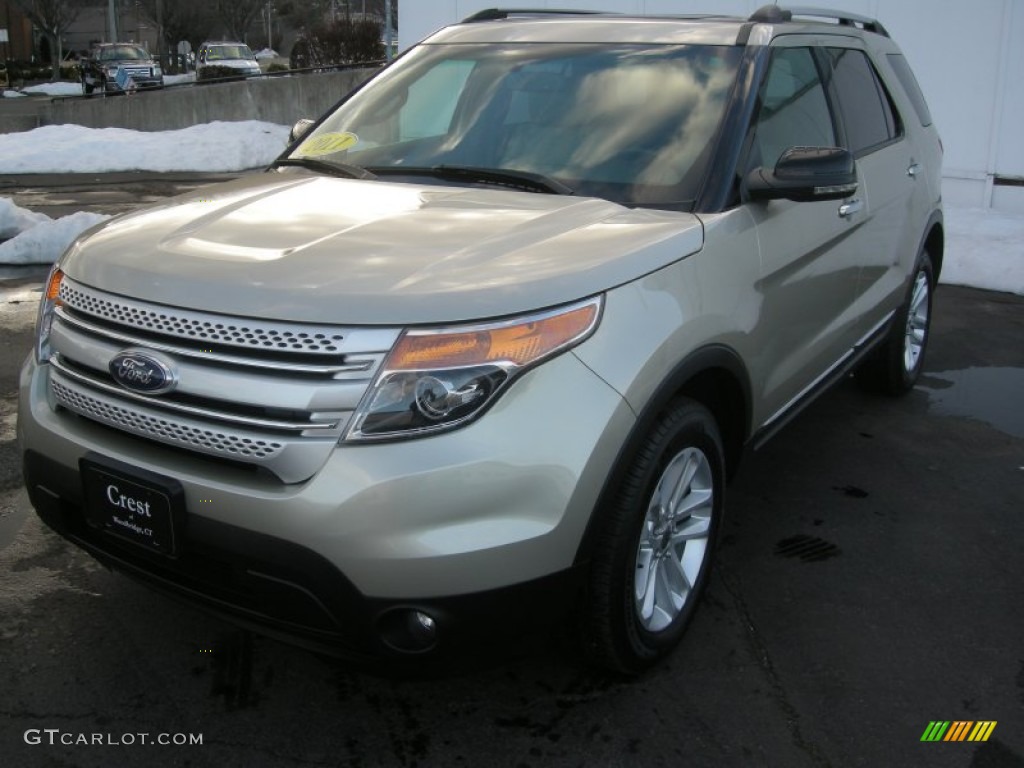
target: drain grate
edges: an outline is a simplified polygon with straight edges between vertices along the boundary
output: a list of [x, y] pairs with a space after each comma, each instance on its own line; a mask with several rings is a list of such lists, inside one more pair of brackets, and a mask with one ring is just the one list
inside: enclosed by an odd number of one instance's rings
[[776, 543], [775, 552], [777, 556], [789, 558], [798, 558], [805, 562], [821, 561], [841, 554], [841, 550], [834, 544], [820, 538], [801, 534], [786, 538]]

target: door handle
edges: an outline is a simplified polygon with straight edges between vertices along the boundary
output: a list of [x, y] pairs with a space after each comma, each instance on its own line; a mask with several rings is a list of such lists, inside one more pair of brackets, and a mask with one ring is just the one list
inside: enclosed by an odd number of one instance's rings
[[912, 163], [907, 169], [907, 175], [912, 178], [916, 178], [920, 170], [920, 165], [917, 163]]
[[844, 218], [849, 218], [854, 214], [860, 212], [863, 208], [863, 202], [859, 199], [856, 198], [844, 203], [839, 207], [838, 212], [839, 217]]

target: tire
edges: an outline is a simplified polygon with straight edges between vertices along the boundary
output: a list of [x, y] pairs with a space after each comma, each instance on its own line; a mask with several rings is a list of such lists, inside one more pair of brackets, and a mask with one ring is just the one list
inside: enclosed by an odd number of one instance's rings
[[593, 663], [627, 674], [638, 674], [666, 656], [679, 642], [691, 618], [707, 580], [722, 515], [725, 471], [724, 453], [718, 427], [711, 413], [699, 403], [683, 398], [673, 403], [660, 417], [624, 469], [622, 485], [608, 507], [598, 510], [600, 526], [591, 566], [588, 598], [582, 623], [584, 645]]
[[895, 316], [885, 341], [858, 369], [856, 375], [860, 384], [869, 391], [893, 395], [900, 395], [912, 390], [922, 371], [929, 338], [933, 296], [935, 283], [931, 258], [927, 251], [923, 251], [919, 258], [906, 296]]

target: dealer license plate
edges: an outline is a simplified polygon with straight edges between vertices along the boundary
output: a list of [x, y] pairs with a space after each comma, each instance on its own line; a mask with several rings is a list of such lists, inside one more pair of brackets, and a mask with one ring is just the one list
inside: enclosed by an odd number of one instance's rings
[[123, 470], [119, 463], [83, 459], [80, 463], [84, 488], [86, 519], [91, 525], [152, 552], [167, 555], [175, 555], [177, 546], [176, 531], [183, 514], [183, 494], [180, 484], [173, 480], [135, 469]]

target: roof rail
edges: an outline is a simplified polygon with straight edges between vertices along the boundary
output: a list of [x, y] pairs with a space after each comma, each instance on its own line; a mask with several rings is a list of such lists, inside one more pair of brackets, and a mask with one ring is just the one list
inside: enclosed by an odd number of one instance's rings
[[760, 8], [750, 17], [749, 21], [769, 23], [779, 23], [790, 20], [797, 16], [830, 19], [842, 26], [859, 26], [866, 31], [875, 33], [887, 37], [891, 37], [885, 27], [876, 19], [855, 14], [836, 10], [812, 7], [795, 7], [789, 6], [781, 8], [775, 5], [765, 5]]
[[480, 11], [462, 20], [462, 23], [472, 23], [505, 19], [514, 16], [543, 16], [548, 15], [552, 16], [573, 15], [593, 15], [601, 13], [600, 11], [547, 9], [517, 8], [508, 9], [492, 8]]
[[886, 37], [890, 36], [885, 27], [876, 19], [856, 14], [838, 11], [831, 9], [824, 9], [812, 7], [789, 7], [792, 16], [803, 16], [827, 18], [836, 20], [838, 24], [845, 26], [855, 26], [859, 24], [865, 31], [873, 32]]
[[748, 21], [763, 23], [781, 23], [790, 21], [792, 16], [790, 12], [781, 8], [777, 4], [763, 5], [758, 9], [749, 17]]

